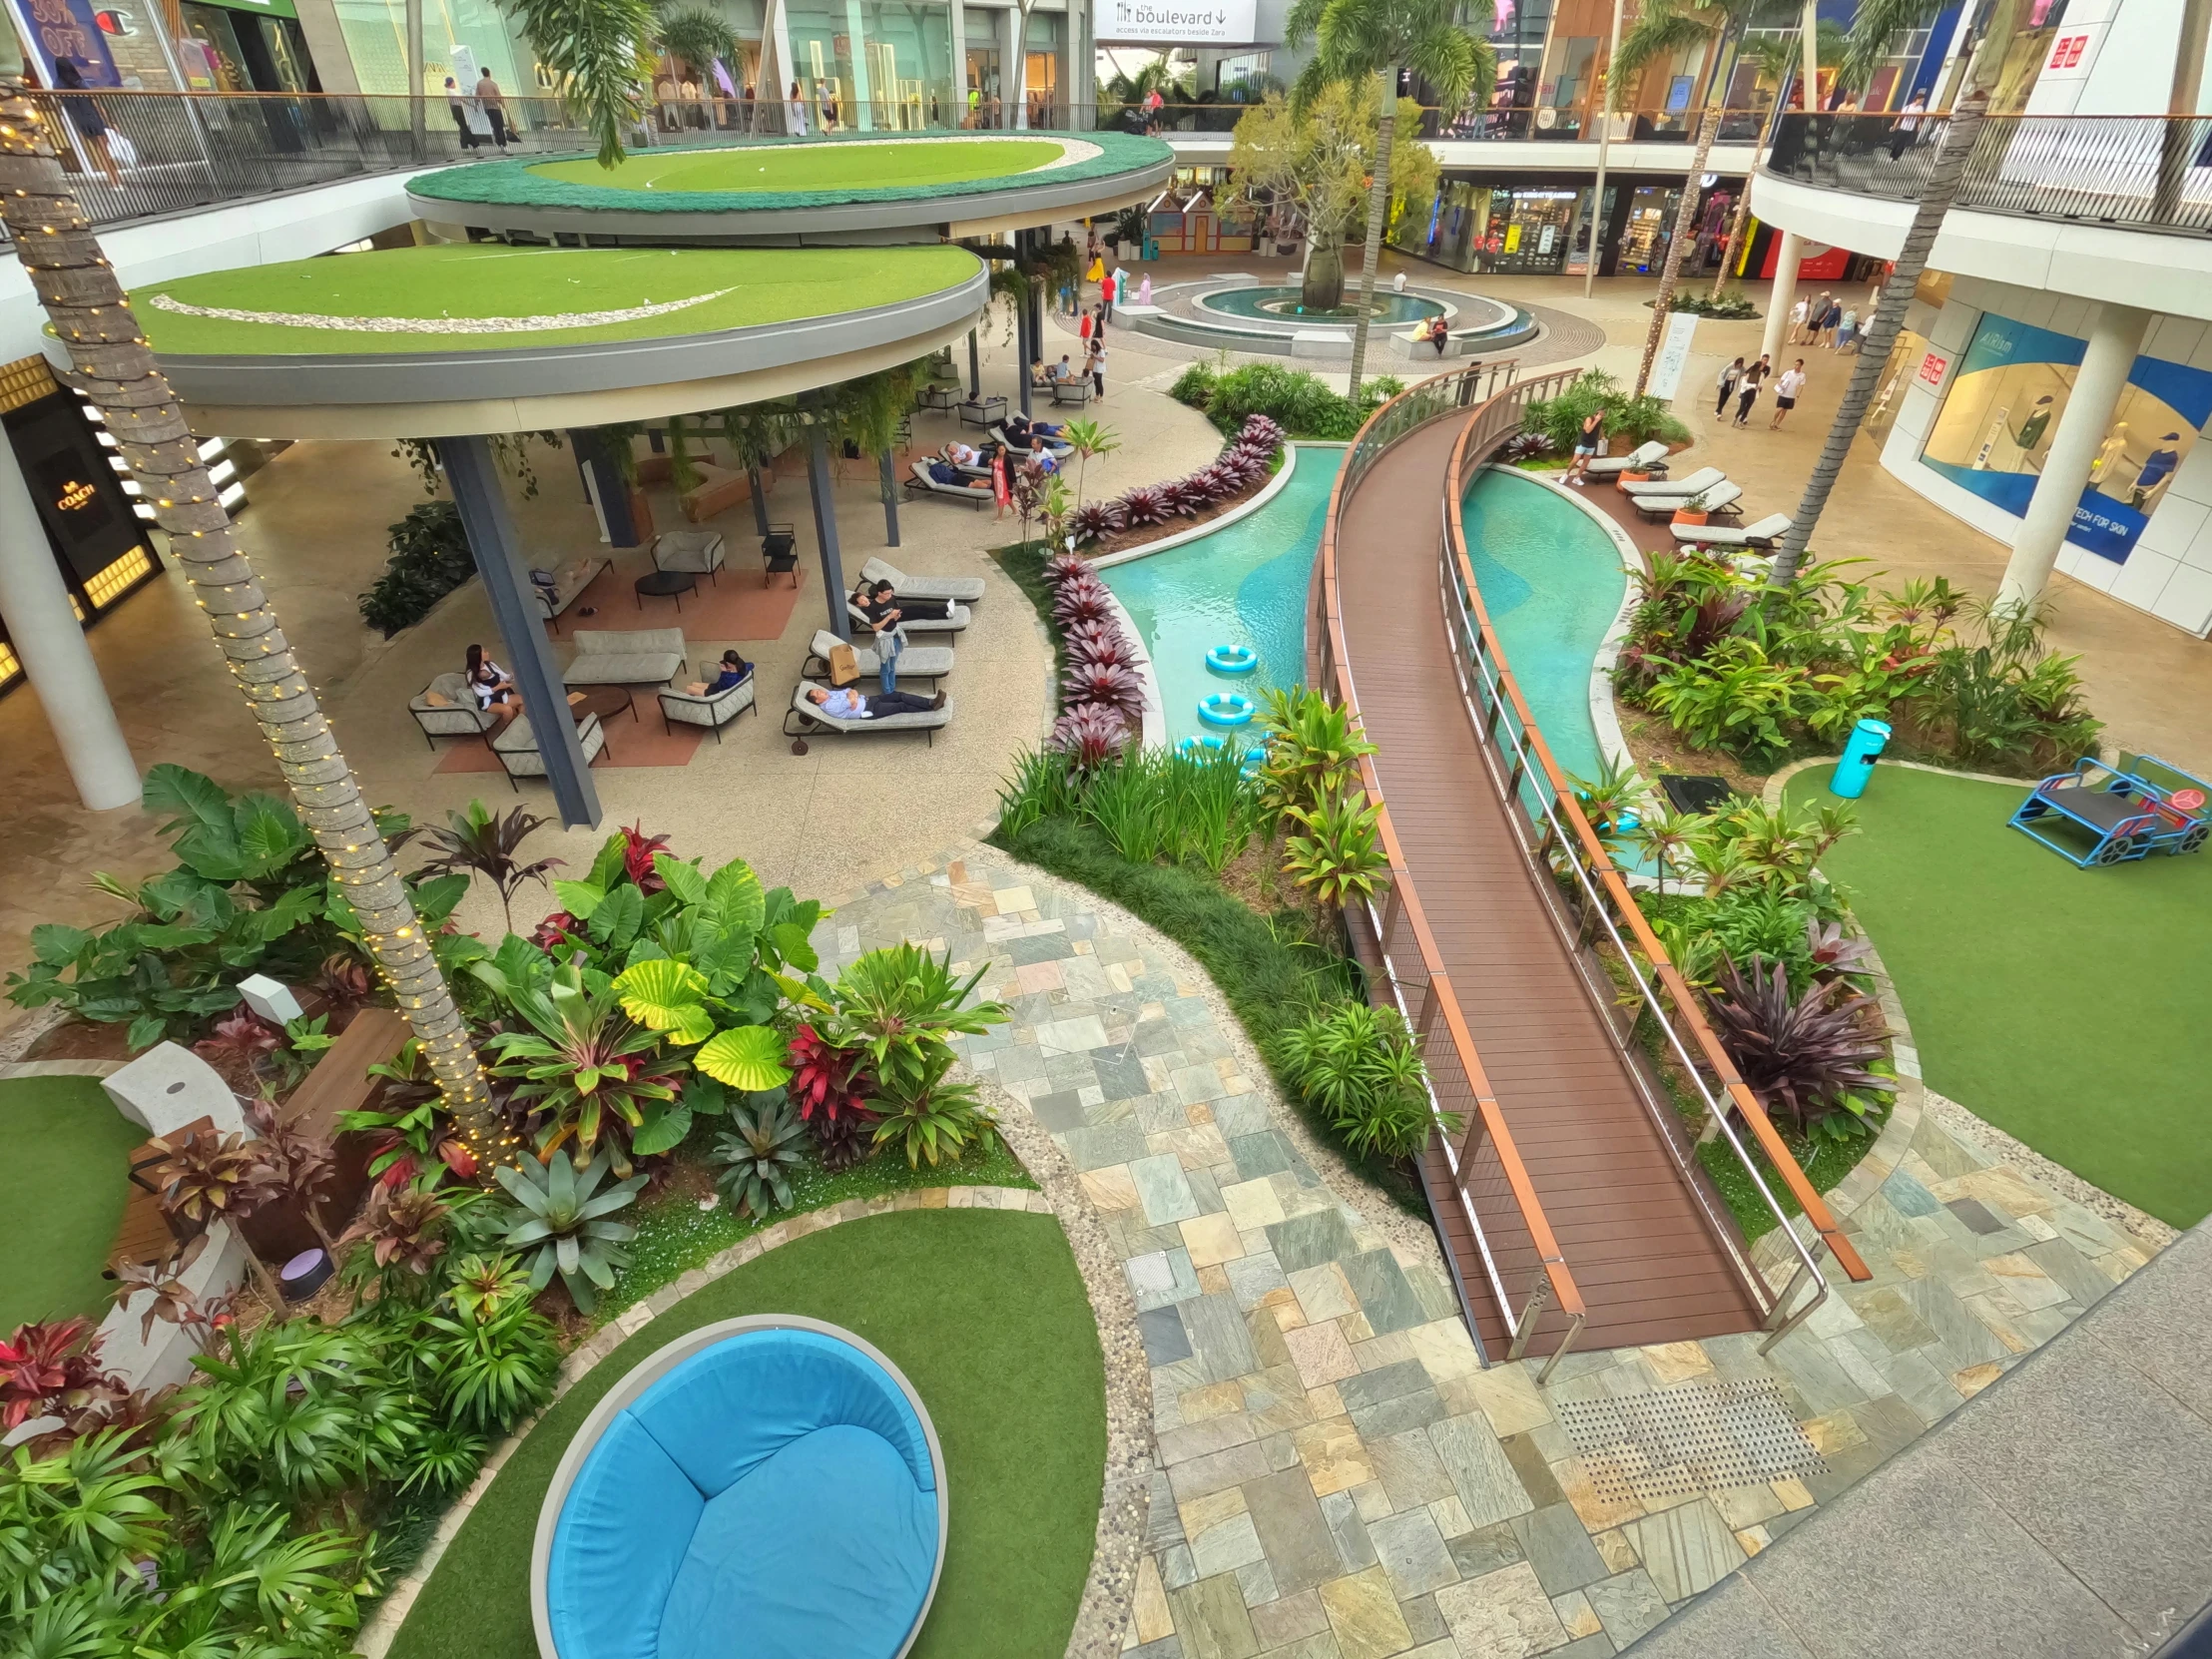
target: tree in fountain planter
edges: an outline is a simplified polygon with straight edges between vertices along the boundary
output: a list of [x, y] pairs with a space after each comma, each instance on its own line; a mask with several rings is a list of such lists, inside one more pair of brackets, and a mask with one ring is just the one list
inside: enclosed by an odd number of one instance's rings
[[1348, 393], [1357, 402], [1364, 370], [1373, 294], [1391, 201], [1418, 200], [1402, 192], [1393, 154], [1398, 121], [1419, 122], [1418, 108], [1397, 95], [1400, 78], [1408, 70], [1425, 83], [1440, 107], [1454, 112], [1468, 104], [1487, 105], [1496, 79], [1496, 58], [1489, 45], [1459, 26], [1457, 0], [1296, 0], [1285, 22], [1284, 42], [1295, 50], [1311, 38], [1317, 50], [1299, 77], [1292, 102], [1301, 109], [1310, 105], [1328, 85], [1374, 86], [1373, 98], [1355, 98], [1369, 109], [1376, 126], [1375, 158], [1368, 187], [1365, 250]]
[[[1344, 245], [1369, 197], [1368, 177], [1375, 164], [1378, 136], [1375, 111], [1355, 88], [1332, 83], [1317, 90], [1309, 102], [1296, 108], [1277, 94], [1245, 113], [1234, 131], [1230, 163], [1236, 183], [1220, 203], [1225, 213], [1238, 208], [1259, 218], [1286, 207], [1307, 223], [1308, 252], [1300, 303], [1306, 311], [1338, 311], [1344, 304]], [[1424, 145], [1396, 146], [1390, 160], [1390, 196], [1399, 200], [1415, 200], [1432, 191], [1440, 164]], [[1418, 121], [1418, 107], [1402, 99], [1393, 120]]]
[[483, 1160], [511, 1159], [513, 1142], [493, 1105], [464, 1022], [448, 991], [386, 843], [248, 559], [235, 545], [230, 521], [182, 410], [60, 166], [45, 118], [15, 80], [0, 88], [0, 213], [55, 330], [76, 365], [73, 381], [90, 398], [139, 481], [250, 706], [327, 865], [359, 919], [363, 940], [430, 1061], [459, 1134]]

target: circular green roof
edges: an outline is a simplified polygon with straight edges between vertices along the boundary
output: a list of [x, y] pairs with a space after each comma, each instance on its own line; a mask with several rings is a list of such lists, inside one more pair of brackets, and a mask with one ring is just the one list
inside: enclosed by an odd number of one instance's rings
[[993, 138], [948, 142], [898, 139], [632, 152], [611, 172], [590, 158], [535, 162], [525, 169], [532, 177], [597, 191], [725, 194], [751, 201], [769, 195], [835, 193], [842, 200], [898, 199], [918, 188], [966, 185], [1071, 165], [1069, 147], [1054, 138]]
[[1173, 151], [1159, 140], [1098, 131], [1084, 134], [886, 136], [861, 133], [658, 149], [633, 153], [610, 172], [590, 158], [557, 160], [517, 158], [445, 169], [408, 182], [409, 195], [429, 201], [496, 206], [661, 214], [720, 214], [961, 199], [1047, 186], [1076, 186], [1173, 165]]
[[156, 351], [163, 356], [306, 356], [444, 353], [691, 336], [815, 318], [922, 298], [975, 276], [976, 258], [957, 248], [839, 249], [539, 249], [479, 243], [374, 252], [240, 269], [152, 283], [132, 291], [131, 301]]

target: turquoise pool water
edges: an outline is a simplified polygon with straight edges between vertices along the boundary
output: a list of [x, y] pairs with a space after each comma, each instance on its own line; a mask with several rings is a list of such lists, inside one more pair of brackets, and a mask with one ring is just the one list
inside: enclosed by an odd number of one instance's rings
[[1509, 665], [1556, 760], [1573, 778], [1595, 779], [1602, 754], [1590, 713], [1589, 686], [1594, 659], [1622, 605], [1627, 578], [1612, 540], [1587, 515], [1540, 484], [1507, 471], [1486, 470], [1478, 474], [1461, 503], [1462, 524], [1475, 578]]
[[[1267, 286], [1218, 290], [1206, 294], [1198, 301], [1201, 307], [1249, 317], [1350, 321], [1358, 318], [1357, 292], [1348, 281], [1345, 304], [1333, 310], [1306, 311], [1301, 303], [1304, 291], [1296, 286]], [[1442, 303], [1385, 289], [1370, 296], [1375, 317], [1392, 323], [1420, 320], [1442, 314]]]
[[[1161, 691], [1168, 742], [1215, 732], [1197, 716], [1198, 700], [1216, 690], [1240, 691], [1260, 702], [1263, 689], [1292, 687], [1302, 683], [1305, 658], [1305, 605], [1332, 484], [1344, 453], [1343, 446], [1299, 444], [1292, 478], [1263, 508], [1229, 526], [1167, 551], [1109, 568], [1099, 573], [1127, 610], [1153, 662]], [[1255, 672], [1235, 677], [1215, 674], [1204, 665], [1208, 649], [1222, 644], [1249, 646], [1260, 658]]]

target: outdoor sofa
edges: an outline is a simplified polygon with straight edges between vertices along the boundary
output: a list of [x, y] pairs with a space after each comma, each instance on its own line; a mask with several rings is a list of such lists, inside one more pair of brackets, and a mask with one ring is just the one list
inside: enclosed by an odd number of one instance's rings
[[717, 573], [726, 561], [726, 539], [720, 532], [709, 530], [668, 531], [657, 535], [652, 545], [652, 556], [656, 570], [704, 574], [718, 583]]
[[673, 689], [664, 689], [657, 693], [666, 731], [672, 729], [672, 722], [706, 727], [713, 731], [719, 745], [721, 728], [749, 708], [759, 713], [756, 688], [758, 670], [736, 685], [719, 693], [699, 694]]
[[[490, 744], [514, 790], [519, 794], [518, 778], [547, 776], [546, 762], [539, 749], [529, 716], [524, 714], [509, 722], [506, 729], [492, 738]], [[607, 749], [604, 731], [597, 715], [587, 715], [577, 726], [577, 735], [588, 767]]]
[[426, 743], [435, 750], [435, 736], [456, 736], [479, 737], [499, 722], [490, 710], [481, 708], [463, 673], [456, 671], [438, 675], [409, 703], [409, 712], [425, 735]]
[[583, 557], [567, 561], [551, 573], [554, 582], [549, 586], [533, 582], [532, 589], [547, 620], [553, 621], [559, 618], [598, 575], [609, 568], [610, 561], [604, 558]]
[[688, 647], [681, 629], [648, 629], [644, 630], [577, 630], [573, 636], [577, 654], [562, 676], [564, 685], [571, 688], [604, 685], [667, 685], [685, 668]]

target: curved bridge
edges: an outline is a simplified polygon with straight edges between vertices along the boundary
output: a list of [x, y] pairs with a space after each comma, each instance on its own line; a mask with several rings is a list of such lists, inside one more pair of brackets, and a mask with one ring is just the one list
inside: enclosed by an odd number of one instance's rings
[[[1520, 425], [1525, 404], [1565, 385], [1568, 372], [1517, 384], [1510, 362], [1459, 370], [1418, 384], [1378, 410], [1347, 453], [1326, 518], [1309, 629], [1309, 675], [1358, 711], [1379, 752], [1362, 770], [1380, 811], [1393, 879], [1384, 899], [1353, 915], [1355, 940], [1374, 973], [1376, 997], [1391, 997], [1420, 1037], [1440, 1120], [1423, 1162], [1423, 1181], [1468, 1317], [1489, 1359], [1548, 1355], [1545, 1373], [1570, 1346], [1620, 1348], [1765, 1329], [1769, 1345], [1808, 1316], [1829, 1291], [1814, 1248], [1851, 1280], [1869, 1275], [1733, 1068], [1565, 785], [1492, 635], [1461, 537], [1457, 503], [1474, 470]], [[1695, 1156], [1698, 1137], [1719, 1139], [1781, 1221], [1780, 1190], [1811, 1218], [1812, 1244], [1783, 1227], [1763, 1275]]]

